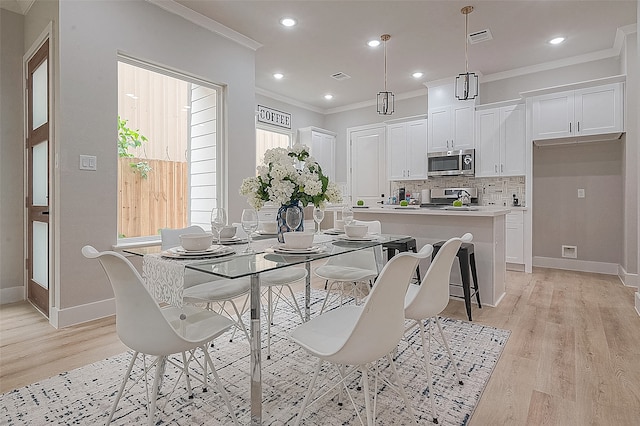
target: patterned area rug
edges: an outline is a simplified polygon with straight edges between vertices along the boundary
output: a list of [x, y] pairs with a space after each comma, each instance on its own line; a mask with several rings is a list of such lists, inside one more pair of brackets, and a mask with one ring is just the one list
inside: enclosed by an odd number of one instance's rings
[[[105, 424], [122, 377], [132, 354], [125, 353], [3, 394], [0, 398], [0, 425], [86, 425]], [[442, 324], [464, 380], [464, 386], [457, 385], [444, 346], [432, 340], [432, 377], [439, 423], [443, 425], [464, 425], [468, 423], [510, 334], [508, 331], [463, 321], [441, 318]], [[317, 361], [287, 339], [290, 330], [298, 324], [299, 318], [283, 303], [276, 311], [275, 324], [272, 328], [272, 360], [267, 360], [263, 350], [263, 423], [269, 425], [287, 425], [293, 423]], [[217, 388], [210, 385], [207, 393], [194, 381], [195, 398], [188, 400], [184, 379], [177, 368], [167, 365], [156, 415], [157, 425], [232, 425], [231, 417]], [[237, 334], [232, 343], [222, 335], [210, 351], [215, 365], [229, 394], [240, 424], [250, 424], [249, 385], [249, 346], [244, 337]], [[426, 377], [421, 356], [417, 357], [404, 340], [398, 347], [396, 364], [419, 424], [431, 424], [432, 413]], [[347, 399], [341, 407], [329, 395], [305, 411], [304, 425], [351, 425], [360, 424], [354, 409]], [[131, 380], [116, 412], [113, 425], [138, 425], [147, 423], [144, 379], [131, 388]], [[410, 421], [401, 398], [391, 389], [380, 384], [377, 393], [377, 425], [407, 425]], [[355, 378], [349, 384], [354, 399], [364, 419], [364, 402], [361, 392], [356, 390], [359, 380]], [[312, 295], [312, 313], [320, 308], [325, 293], [313, 290]], [[419, 334], [415, 328], [409, 340], [421, 355]], [[380, 361], [381, 374], [388, 377], [390, 373], [388, 365]], [[144, 369], [141, 361], [134, 368], [133, 376], [137, 377]], [[263, 347], [266, 346], [266, 325], [263, 320]], [[328, 376], [335, 378], [335, 368], [328, 368]]]

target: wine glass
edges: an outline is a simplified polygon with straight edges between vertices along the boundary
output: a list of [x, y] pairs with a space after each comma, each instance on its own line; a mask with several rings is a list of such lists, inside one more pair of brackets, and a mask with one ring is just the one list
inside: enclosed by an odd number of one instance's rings
[[218, 244], [220, 244], [220, 231], [227, 223], [227, 217], [226, 212], [224, 208], [214, 208], [211, 213], [211, 227], [215, 230], [217, 234]]
[[302, 209], [298, 207], [290, 207], [286, 209], [285, 220], [286, 224], [291, 231], [296, 231], [300, 225], [302, 221]]
[[321, 207], [315, 206], [313, 212], [313, 218], [314, 220], [317, 224], [317, 234], [321, 234], [320, 225], [324, 218], [324, 209], [320, 208]]
[[353, 210], [351, 206], [344, 206], [342, 210], [342, 221], [343, 219], [345, 225], [349, 225], [353, 222], [354, 218], [354, 215]]
[[241, 217], [241, 224], [243, 229], [247, 235], [248, 241], [248, 245], [244, 252], [247, 253], [253, 253], [253, 250], [251, 246], [252, 240], [252, 233], [257, 229], [258, 225], [258, 215], [256, 210], [252, 209], [243, 209]]

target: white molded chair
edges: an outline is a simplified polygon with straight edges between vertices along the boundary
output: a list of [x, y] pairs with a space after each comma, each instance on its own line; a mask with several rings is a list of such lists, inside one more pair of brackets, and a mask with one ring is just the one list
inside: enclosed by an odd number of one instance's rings
[[[325, 287], [327, 294], [320, 311], [321, 314], [330, 302], [331, 293], [334, 287], [338, 287], [340, 305], [343, 304], [345, 294], [351, 293], [357, 305], [359, 298], [359, 293], [364, 291], [358, 287], [363, 284], [370, 287], [382, 268], [382, 257], [381, 246], [370, 249], [366, 249], [350, 252], [341, 255], [330, 257], [324, 265], [317, 267], [314, 271], [315, 275], [325, 280]], [[354, 221], [354, 222], [368, 225], [368, 234], [380, 234], [381, 230], [381, 225], [379, 221]], [[365, 292], [362, 296], [367, 297]], [[379, 264], [377, 258], [381, 261]], [[347, 289], [345, 285], [349, 286]]]
[[369, 392], [369, 371], [373, 369], [376, 385], [378, 377], [377, 361], [385, 356], [389, 363], [395, 380], [395, 384], [390, 383], [387, 379], [382, 378], [389, 386], [401, 395], [415, 424], [414, 414], [396, 370], [393, 359], [390, 354], [396, 347], [403, 335], [405, 326], [404, 309], [404, 296], [413, 272], [419, 260], [429, 257], [433, 249], [432, 245], [427, 245], [418, 253], [405, 252], [400, 254], [387, 263], [378, 277], [368, 297], [363, 305], [345, 305], [320, 315], [298, 327], [291, 333], [291, 339], [313, 356], [318, 358], [318, 362], [299, 412], [296, 423], [300, 424], [304, 410], [308, 407], [318, 375], [324, 362], [327, 361], [336, 365], [341, 379], [339, 383], [331, 387], [323, 396], [336, 387], [342, 385], [355, 409], [360, 422], [364, 423], [345, 382], [351, 374], [361, 371], [362, 376], [367, 424], [372, 425], [375, 421], [375, 401], [372, 409]]
[[[217, 313], [227, 312], [225, 308], [227, 303], [231, 305], [235, 314], [235, 319], [236, 328], [242, 331], [250, 342], [248, 333], [242, 319], [242, 315], [246, 309], [248, 301], [248, 294], [250, 290], [250, 278], [246, 277], [235, 279], [226, 279], [190, 270], [185, 268], [184, 281], [183, 302], [191, 304], [199, 304], [206, 303], [208, 309], [211, 309], [211, 304], [215, 302], [220, 308]], [[160, 230], [162, 242], [162, 251], [181, 245], [179, 235], [187, 233], [205, 233], [201, 227], [194, 225], [189, 227], [178, 229], [165, 228]], [[245, 295], [243, 306], [239, 309], [234, 300]], [[235, 334], [235, 330], [230, 339], [232, 341]]]
[[[237, 420], [227, 394], [219, 378], [207, 349], [208, 344], [233, 326], [233, 321], [214, 312], [195, 307], [186, 307], [182, 309], [170, 306], [161, 309], [152, 296], [145, 287], [141, 277], [133, 265], [122, 255], [113, 251], [98, 252], [94, 247], [86, 245], [81, 250], [85, 257], [99, 260], [111, 283], [115, 295], [116, 307], [116, 328], [120, 340], [134, 352], [130, 363], [112, 407], [107, 424], [110, 424], [136, 360], [139, 354], [155, 356], [155, 360], [149, 368], [155, 364], [155, 372], [151, 398], [148, 402], [148, 424], [153, 426], [157, 399], [164, 363], [169, 362], [184, 370], [187, 381], [187, 391], [191, 394], [190, 376], [188, 365], [195, 350], [199, 348], [204, 352], [205, 364], [209, 366], [214, 376], [218, 388], [236, 424]], [[183, 365], [178, 365], [168, 356], [182, 353]], [[203, 382], [206, 386], [207, 374], [205, 369]], [[186, 352], [190, 352], [191, 357], [187, 361]], [[149, 370], [145, 368], [145, 380]]]
[[[437, 253], [425, 275], [420, 285], [410, 284], [405, 297], [405, 318], [416, 321], [405, 331], [408, 332], [416, 326], [419, 327], [421, 340], [428, 383], [432, 385], [429, 363], [430, 359], [430, 345], [432, 332], [431, 324], [435, 322], [449, 357], [459, 384], [464, 384], [441, 326], [438, 316], [448, 305], [450, 296], [449, 289], [449, 280], [453, 262], [462, 243], [472, 241], [473, 237], [471, 233], [466, 233], [460, 238], [455, 237], [448, 240]], [[438, 423], [433, 389], [429, 389], [432, 408], [433, 422]], [[426, 319], [432, 319], [428, 322], [429, 332], [427, 343], [424, 323]], [[411, 349], [415, 351], [409, 342]]]
[[[263, 290], [262, 295], [266, 294], [267, 304], [267, 359], [271, 358], [270, 346], [271, 340], [271, 327], [273, 324], [273, 314], [277, 306], [280, 301], [288, 305], [298, 313], [302, 322], [304, 322], [304, 317], [296, 299], [291, 285], [302, 280], [306, 279], [308, 274], [306, 269], [298, 267], [289, 267], [265, 272], [260, 274], [260, 282]], [[244, 240], [247, 236], [240, 223], [233, 223], [237, 228], [236, 235]], [[290, 299], [283, 293], [286, 287], [290, 296]]]

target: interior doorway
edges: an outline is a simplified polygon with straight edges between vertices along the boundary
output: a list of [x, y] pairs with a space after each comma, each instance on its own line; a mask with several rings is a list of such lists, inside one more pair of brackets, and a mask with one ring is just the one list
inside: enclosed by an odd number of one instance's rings
[[50, 172], [49, 168], [51, 148], [49, 131], [50, 115], [49, 89], [50, 81], [49, 41], [47, 38], [44, 42], [28, 60], [26, 80], [27, 90], [27, 118], [26, 141], [27, 165], [27, 195], [26, 199], [27, 217], [27, 256], [26, 260], [27, 280], [27, 299], [48, 317], [50, 304], [49, 285], [49, 259], [50, 189]]

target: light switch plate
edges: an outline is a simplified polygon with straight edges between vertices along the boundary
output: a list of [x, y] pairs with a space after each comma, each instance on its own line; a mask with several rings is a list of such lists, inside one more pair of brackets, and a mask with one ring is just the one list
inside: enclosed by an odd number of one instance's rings
[[97, 169], [97, 157], [95, 156], [84, 155], [80, 155], [79, 169], [82, 170], [96, 171]]
[[585, 189], [578, 189], [578, 198], [585, 198]]

